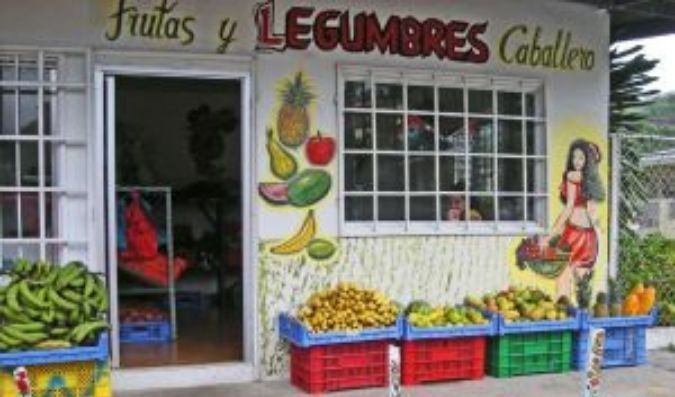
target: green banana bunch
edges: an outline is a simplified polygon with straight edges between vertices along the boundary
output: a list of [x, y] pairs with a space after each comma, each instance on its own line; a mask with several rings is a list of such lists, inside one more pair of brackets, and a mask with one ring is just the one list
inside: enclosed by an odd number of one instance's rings
[[82, 262], [71, 262], [61, 267], [44, 261], [35, 262], [19, 259], [9, 273], [10, 283], [0, 287], [0, 352], [20, 350], [62, 348], [94, 342], [101, 332], [109, 328], [107, 320], [108, 296], [104, 281], [97, 275], [90, 272]]

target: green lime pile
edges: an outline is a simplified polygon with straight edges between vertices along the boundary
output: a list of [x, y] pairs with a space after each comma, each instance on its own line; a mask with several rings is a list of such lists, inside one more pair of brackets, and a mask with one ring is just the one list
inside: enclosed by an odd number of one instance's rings
[[432, 306], [428, 303], [424, 301], [415, 301], [410, 303], [406, 309], [407, 318], [410, 324], [416, 327], [423, 328], [453, 326], [482, 325], [488, 324], [489, 320], [478, 310], [474, 308], [465, 306]]

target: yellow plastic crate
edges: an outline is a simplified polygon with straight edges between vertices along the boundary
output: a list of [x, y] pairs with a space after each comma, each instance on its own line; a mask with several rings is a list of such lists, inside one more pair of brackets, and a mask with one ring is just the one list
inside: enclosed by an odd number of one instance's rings
[[[111, 397], [110, 366], [108, 361], [85, 361], [54, 364], [26, 366], [31, 384], [33, 397]], [[13, 368], [2, 368], [0, 375], [0, 397], [19, 397], [13, 377]]]

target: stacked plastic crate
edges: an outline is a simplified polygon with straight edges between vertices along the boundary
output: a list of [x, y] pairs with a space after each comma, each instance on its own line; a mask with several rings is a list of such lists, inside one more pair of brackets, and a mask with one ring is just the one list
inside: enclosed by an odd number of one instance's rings
[[522, 322], [507, 323], [502, 315], [497, 315], [497, 336], [489, 340], [487, 369], [489, 375], [500, 378], [540, 373], [560, 373], [570, 371], [572, 367], [572, 355], [573, 333], [579, 329], [580, 323], [580, 313], [576, 310], [571, 308], [569, 318], [564, 320], [550, 321]]
[[580, 312], [580, 327], [575, 336], [573, 362], [575, 369], [584, 369], [588, 353], [587, 348], [591, 328], [601, 328], [605, 330], [605, 341], [603, 359], [603, 367], [635, 366], [645, 364], [647, 359], [646, 342], [646, 332], [648, 327], [654, 324], [657, 312], [644, 316], [602, 317], [596, 318], [592, 317], [589, 312], [584, 311]]
[[496, 335], [496, 323], [492, 315], [488, 324], [480, 325], [450, 326], [427, 328], [415, 327], [405, 319], [402, 337], [401, 355], [402, 373], [401, 379], [403, 385], [413, 385], [430, 382], [483, 378], [485, 365], [485, 353], [488, 336]]
[[290, 342], [290, 367], [291, 383], [310, 394], [349, 389], [384, 386], [388, 384], [389, 345], [397, 342], [401, 334], [402, 323], [400, 318], [394, 326], [376, 329], [367, 329], [353, 333], [344, 332], [310, 333], [303, 324], [293, 317], [283, 314], [279, 318], [279, 330], [281, 337]]

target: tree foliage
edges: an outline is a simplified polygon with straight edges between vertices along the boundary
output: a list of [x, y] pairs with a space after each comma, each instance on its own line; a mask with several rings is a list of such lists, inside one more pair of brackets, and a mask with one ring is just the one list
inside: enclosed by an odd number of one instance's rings
[[[616, 46], [610, 50], [610, 132], [625, 135], [645, 133], [650, 128], [647, 113], [643, 111], [644, 107], [652, 103], [659, 90], [648, 90], [648, 85], [658, 79], [648, 74], [658, 65], [658, 60], [649, 60], [641, 53], [643, 46], [637, 45], [621, 51]], [[619, 216], [621, 233], [633, 234], [631, 225], [638, 215], [646, 200], [646, 190], [643, 183], [644, 175], [639, 163], [647, 148], [633, 141], [628, 140], [621, 146], [621, 170]]]

